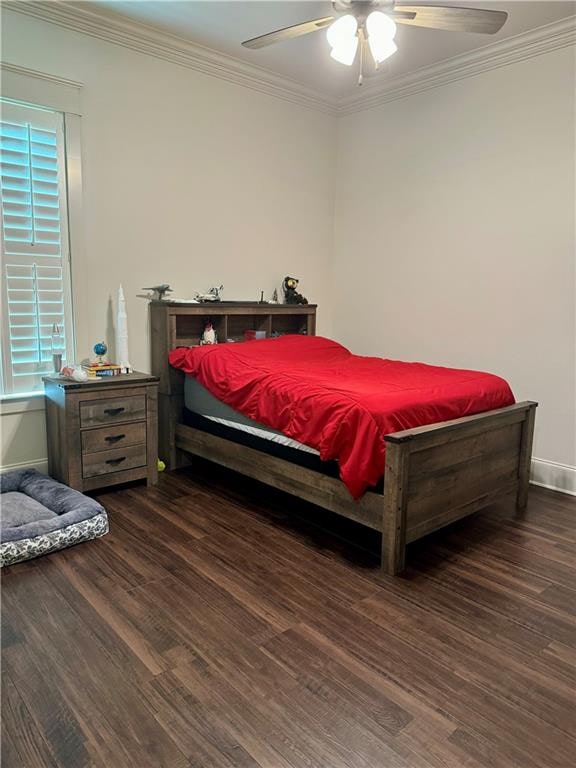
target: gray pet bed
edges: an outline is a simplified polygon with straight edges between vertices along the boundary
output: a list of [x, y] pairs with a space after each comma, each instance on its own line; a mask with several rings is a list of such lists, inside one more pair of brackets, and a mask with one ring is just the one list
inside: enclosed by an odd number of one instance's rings
[[9, 565], [70, 546], [77, 543], [102, 536], [108, 532], [108, 523], [105, 509], [96, 501], [32, 469], [10, 471], [0, 476], [0, 509], [1, 529], [0, 566]]

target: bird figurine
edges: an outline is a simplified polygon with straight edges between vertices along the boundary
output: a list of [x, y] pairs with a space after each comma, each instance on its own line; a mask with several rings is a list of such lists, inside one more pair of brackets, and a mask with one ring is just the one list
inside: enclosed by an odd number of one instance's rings
[[209, 320], [205, 326], [202, 336], [201, 345], [212, 345], [217, 343], [216, 333], [212, 324]]
[[153, 291], [152, 295], [146, 296], [153, 301], [162, 301], [165, 295], [173, 292], [169, 284], [161, 284], [156, 286], [144, 288], [141, 290]]

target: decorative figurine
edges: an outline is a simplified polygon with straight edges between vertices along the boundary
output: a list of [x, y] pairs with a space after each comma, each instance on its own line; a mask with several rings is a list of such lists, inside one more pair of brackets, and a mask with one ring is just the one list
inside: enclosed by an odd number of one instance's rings
[[217, 343], [216, 333], [213, 327], [212, 322], [208, 321], [205, 326], [200, 343], [202, 345], [212, 345]]
[[221, 284], [220, 286], [216, 287], [212, 287], [210, 288], [208, 293], [212, 295], [214, 301], [220, 301], [221, 299], [219, 294], [223, 289], [224, 286]]
[[153, 301], [163, 301], [165, 294], [173, 292], [169, 284], [162, 284], [151, 287], [141, 289], [154, 292], [150, 295], [145, 296]]
[[199, 302], [216, 302], [221, 301], [220, 293], [223, 289], [223, 285], [219, 285], [221, 286], [215, 287], [215, 286], [210, 288], [207, 293], [195, 293], [195, 299]]
[[269, 303], [273, 304], [277, 304], [278, 302], [278, 292], [276, 288], [275, 288], [272, 295], [272, 298]]
[[283, 284], [284, 298], [285, 303], [294, 305], [299, 304], [308, 304], [308, 300], [301, 294], [296, 291], [300, 280], [288, 276], [284, 278]]
[[122, 373], [132, 373], [132, 367], [129, 361], [128, 344], [128, 335], [126, 305], [122, 285], [120, 285], [118, 292], [118, 309], [116, 329], [116, 354], [118, 363]]
[[108, 349], [106, 344], [103, 342], [99, 342], [94, 345], [93, 349], [94, 353], [98, 356], [98, 364], [103, 366], [104, 362], [103, 358]]

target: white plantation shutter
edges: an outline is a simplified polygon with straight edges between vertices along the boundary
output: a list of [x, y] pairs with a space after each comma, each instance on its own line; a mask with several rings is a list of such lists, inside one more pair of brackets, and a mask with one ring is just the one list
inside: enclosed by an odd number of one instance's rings
[[57, 323], [64, 340], [64, 359], [72, 360], [72, 330], [67, 212], [64, 122], [63, 114], [4, 102], [2, 106], [0, 125], [2, 240], [2, 394], [28, 393], [42, 390], [42, 376], [53, 372], [52, 353], [52, 327]]

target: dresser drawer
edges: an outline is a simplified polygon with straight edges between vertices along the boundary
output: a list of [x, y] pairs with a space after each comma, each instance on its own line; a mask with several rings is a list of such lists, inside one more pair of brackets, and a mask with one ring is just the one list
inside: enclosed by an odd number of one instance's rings
[[142, 420], [146, 418], [146, 400], [145, 395], [82, 402], [80, 406], [80, 424], [82, 428], [96, 426], [102, 426], [115, 423], [130, 421]]
[[135, 468], [141, 466], [145, 466], [147, 461], [145, 444], [139, 444], [141, 445], [131, 446], [92, 453], [82, 455], [83, 477], [88, 478]]
[[82, 448], [82, 453], [84, 454], [141, 444], [146, 442], [146, 421], [136, 423], [90, 429], [81, 432]]

